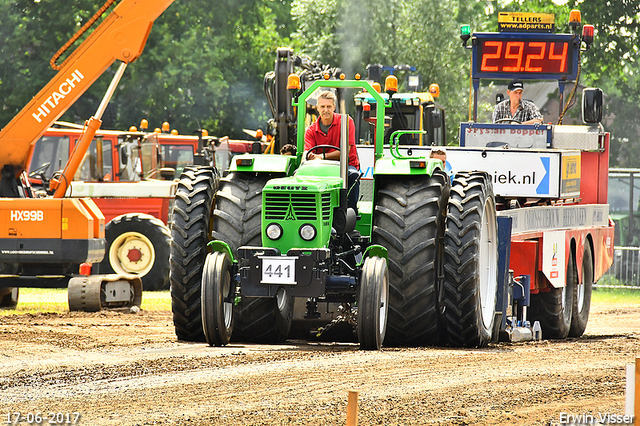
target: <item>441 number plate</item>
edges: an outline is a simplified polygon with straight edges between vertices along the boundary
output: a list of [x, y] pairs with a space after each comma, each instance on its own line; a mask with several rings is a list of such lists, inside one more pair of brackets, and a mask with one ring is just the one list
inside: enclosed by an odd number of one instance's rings
[[266, 256], [261, 257], [262, 263], [262, 275], [261, 284], [275, 284], [296, 285], [295, 272], [295, 263], [298, 257], [291, 257], [275, 256], [273, 257]]

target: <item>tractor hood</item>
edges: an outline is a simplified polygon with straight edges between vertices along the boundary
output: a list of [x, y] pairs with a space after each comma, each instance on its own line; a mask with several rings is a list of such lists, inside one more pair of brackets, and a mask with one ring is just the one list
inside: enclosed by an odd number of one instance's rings
[[301, 165], [291, 177], [278, 178], [270, 180], [266, 185], [264, 191], [286, 191], [291, 192], [295, 191], [308, 192], [326, 192], [335, 189], [340, 189], [342, 185], [342, 180], [340, 177], [339, 162], [328, 160], [316, 160], [306, 162]]
[[[339, 164], [334, 161], [317, 160], [305, 163], [297, 171], [294, 176], [272, 179], [264, 186], [263, 193], [262, 239], [263, 246], [276, 248], [285, 254], [290, 248], [306, 248], [327, 247], [331, 231], [333, 210], [339, 203], [339, 197], [342, 181], [339, 175]], [[282, 237], [272, 239], [267, 236], [266, 229], [271, 224], [277, 224], [282, 231]], [[311, 225], [315, 230], [315, 237], [309, 240], [302, 239], [301, 228], [306, 225]]]

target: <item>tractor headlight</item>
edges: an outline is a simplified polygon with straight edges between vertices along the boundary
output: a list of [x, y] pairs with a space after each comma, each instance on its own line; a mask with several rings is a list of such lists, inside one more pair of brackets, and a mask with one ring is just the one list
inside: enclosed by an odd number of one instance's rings
[[309, 224], [305, 224], [300, 227], [299, 231], [300, 237], [306, 241], [310, 241], [313, 240], [316, 236], [316, 229], [313, 225]]
[[278, 239], [282, 236], [283, 232], [282, 228], [279, 224], [275, 223], [272, 223], [268, 225], [266, 229], [266, 233], [269, 238], [273, 240], [277, 240]]

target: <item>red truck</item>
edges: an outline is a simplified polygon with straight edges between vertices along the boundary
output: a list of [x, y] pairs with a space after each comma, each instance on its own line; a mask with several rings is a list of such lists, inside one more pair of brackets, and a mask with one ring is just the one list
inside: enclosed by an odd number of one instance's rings
[[[91, 197], [105, 216], [105, 236], [108, 244], [105, 257], [98, 266], [99, 273], [141, 274], [144, 290], [161, 290], [169, 288], [169, 261], [171, 213], [177, 185], [174, 181], [187, 166], [195, 164], [198, 155], [207, 163], [215, 165], [219, 170], [226, 170], [233, 155], [252, 151], [253, 141], [232, 141], [225, 137], [221, 138], [209, 137], [205, 131], [203, 136], [180, 135], [175, 131], [169, 132], [168, 124], [164, 122], [163, 129], [152, 132], [140, 132], [134, 126], [128, 131], [98, 130], [67, 192], [67, 196], [73, 198]], [[28, 172], [32, 187], [43, 190], [61, 167], [66, 163], [83, 133], [82, 127], [61, 122], [57, 128], [49, 128], [35, 144], [29, 163]], [[141, 127], [144, 131], [147, 127], [142, 123]]]

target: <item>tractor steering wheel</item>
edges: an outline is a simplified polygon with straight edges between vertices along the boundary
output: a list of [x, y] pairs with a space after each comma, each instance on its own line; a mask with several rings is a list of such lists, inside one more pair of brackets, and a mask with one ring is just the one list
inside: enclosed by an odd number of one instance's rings
[[339, 147], [332, 145], [325, 144], [323, 145], [317, 145], [309, 149], [306, 154], [305, 159], [305, 160], [309, 160], [309, 154], [317, 150], [323, 149], [323, 154], [325, 153], [327, 149], [333, 149], [339, 151], [340, 151], [340, 147]]
[[514, 123], [521, 124], [523, 123], [519, 120], [514, 119], [510, 118], [505, 118], [497, 120], [496, 120], [494, 124], [505, 123]]

